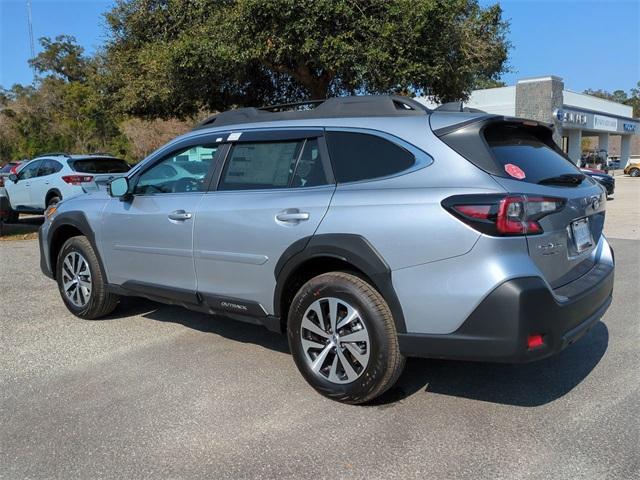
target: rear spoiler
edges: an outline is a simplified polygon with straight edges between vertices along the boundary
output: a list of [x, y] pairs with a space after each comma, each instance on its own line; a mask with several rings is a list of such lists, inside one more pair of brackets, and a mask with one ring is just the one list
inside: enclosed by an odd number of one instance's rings
[[[549, 123], [518, 117], [495, 115], [490, 114], [473, 116], [470, 119], [468, 115], [463, 117], [459, 115], [454, 118], [447, 119], [445, 118], [437, 118], [438, 122], [434, 122], [439, 113], [433, 112], [430, 117], [432, 128], [435, 123], [444, 124], [432, 130], [436, 136], [441, 137], [455, 131], [471, 125], [478, 124], [485, 126], [492, 123], [502, 122], [515, 123], [522, 123], [523, 125], [535, 127], [543, 127], [553, 131], [554, 127], [554, 123]], [[452, 110], [445, 110], [449, 112]], [[450, 120], [448, 123], [446, 120]]]

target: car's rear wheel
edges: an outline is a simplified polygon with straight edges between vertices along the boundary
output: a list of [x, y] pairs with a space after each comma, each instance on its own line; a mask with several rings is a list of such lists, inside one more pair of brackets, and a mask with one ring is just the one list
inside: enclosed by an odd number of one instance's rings
[[337, 401], [354, 404], [364, 403], [381, 395], [396, 382], [404, 366], [404, 357], [400, 354], [395, 326], [390, 309], [381, 294], [367, 282], [352, 274], [341, 272], [332, 272], [315, 277], [302, 286], [296, 295], [290, 307], [288, 321], [288, 340], [296, 365], [309, 384], [322, 394]]
[[19, 212], [16, 211], [10, 208], [4, 220], [6, 222], [4, 223], [9, 223], [13, 224], [14, 223], [18, 223], [19, 219]]
[[636, 168], [634, 168], [629, 171], [629, 175], [632, 177], [640, 177], [640, 169]]
[[47, 208], [53, 205], [55, 205], [61, 201], [61, 198], [57, 195], [52, 195], [47, 199], [46, 206]]
[[118, 301], [118, 296], [107, 292], [105, 278], [93, 249], [87, 238], [83, 236], [77, 236], [69, 239], [65, 242], [57, 258], [56, 275], [60, 293], [68, 309], [76, 316], [86, 319], [96, 319], [109, 314], [116, 308]]

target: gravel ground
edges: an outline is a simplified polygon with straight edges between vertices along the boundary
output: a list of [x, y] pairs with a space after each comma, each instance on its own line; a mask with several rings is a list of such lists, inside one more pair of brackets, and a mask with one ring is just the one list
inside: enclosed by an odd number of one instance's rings
[[0, 282], [3, 300], [0, 313], [0, 478], [332, 478], [486, 478], [623, 479], [640, 478], [640, 332], [639, 321], [640, 247], [637, 208], [624, 225], [609, 225], [627, 214], [616, 209], [632, 208], [636, 185], [619, 181], [619, 192], [609, 206], [608, 230], [617, 260], [615, 299], [605, 318], [584, 338], [555, 357], [527, 365], [504, 365], [411, 359], [397, 386], [373, 406], [346, 406], [324, 399], [307, 386], [293, 364], [284, 338], [258, 327], [135, 299], [126, 300], [108, 320], [83, 322], [66, 312], [54, 283], [39, 273], [37, 244], [34, 240], [0, 242]]

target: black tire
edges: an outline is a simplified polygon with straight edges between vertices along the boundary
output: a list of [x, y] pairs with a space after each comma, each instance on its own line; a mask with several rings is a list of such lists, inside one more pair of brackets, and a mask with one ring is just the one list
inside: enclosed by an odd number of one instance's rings
[[[332, 272], [317, 276], [302, 286], [295, 296], [290, 307], [288, 318], [288, 341], [295, 362], [302, 375], [313, 388], [330, 399], [350, 404], [361, 404], [376, 398], [394, 385], [404, 368], [405, 358], [400, 354], [396, 330], [392, 314], [386, 302], [380, 293], [368, 283], [355, 275], [343, 272]], [[369, 335], [370, 347], [368, 363], [358, 378], [349, 383], [334, 383], [318, 373], [313, 372], [302, 346], [301, 333], [303, 318], [308, 309], [317, 299], [332, 297], [349, 303], [358, 311]]]
[[46, 205], [47, 208], [60, 202], [61, 200], [61, 198], [57, 195], [53, 195], [47, 200]]
[[[82, 236], [77, 236], [69, 239], [64, 243], [56, 260], [56, 277], [62, 299], [69, 311], [80, 318], [94, 320], [110, 314], [115, 309], [119, 301], [119, 296], [107, 292], [106, 287], [105, 276], [101, 269], [95, 253], [90, 243], [86, 237]], [[91, 291], [88, 302], [82, 307], [75, 306], [64, 292], [63, 279], [63, 266], [64, 260], [71, 252], [76, 252], [86, 259], [91, 276]]]
[[13, 224], [18, 223], [19, 219], [19, 212], [15, 211], [12, 209], [10, 209], [5, 219], [5, 223], [9, 224]]
[[636, 168], [634, 168], [629, 171], [629, 175], [632, 177], [640, 177], [640, 169]]

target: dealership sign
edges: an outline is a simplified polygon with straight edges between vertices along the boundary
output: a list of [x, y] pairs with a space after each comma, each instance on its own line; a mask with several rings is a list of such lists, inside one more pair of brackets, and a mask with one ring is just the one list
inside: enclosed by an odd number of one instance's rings
[[633, 133], [636, 132], [637, 128], [637, 124], [625, 123], [623, 125], [623, 129], [625, 132], [629, 132]]
[[594, 128], [597, 129], [611, 131], [618, 131], [618, 120], [613, 118], [599, 115], [594, 115]]
[[585, 114], [567, 111], [560, 109], [554, 111], [554, 115], [560, 122], [581, 125], [587, 125], [587, 115]]

